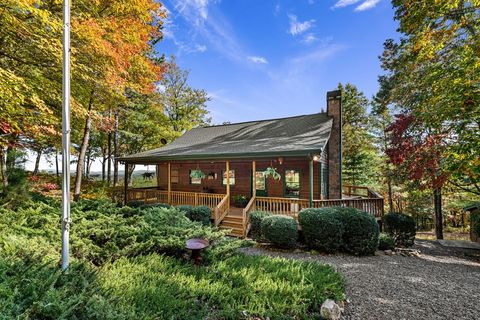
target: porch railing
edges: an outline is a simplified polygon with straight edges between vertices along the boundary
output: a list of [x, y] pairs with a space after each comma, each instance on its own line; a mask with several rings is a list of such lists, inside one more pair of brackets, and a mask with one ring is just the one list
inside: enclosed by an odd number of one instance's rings
[[250, 199], [250, 200], [246, 206], [243, 210], [242, 215], [243, 234], [243, 238], [247, 236], [250, 229], [250, 211], [252, 211], [255, 207], [256, 200], [256, 196], [255, 196]]
[[214, 222], [217, 227], [229, 212], [230, 204], [230, 198], [228, 194], [227, 193], [214, 210]]
[[[265, 197], [256, 197], [255, 199], [254, 210], [268, 211], [277, 214], [287, 215], [296, 218], [301, 210], [310, 207], [309, 200], [305, 199]], [[383, 216], [384, 204], [383, 198], [359, 198], [357, 199], [343, 199], [315, 200], [311, 203], [313, 208], [331, 207], [333, 206], [344, 207], [352, 207], [369, 213], [375, 217], [380, 218]]]
[[165, 203], [176, 206], [179, 205], [206, 206], [212, 209], [212, 218], [215, 220], [215, 224], [218, 225], [228, 212], [229, 208], [229, 199], [226, 194], [199, 193], [193, 192], [171, 191], [170, 196], [170, 201], [168, 201], [168, 191], [151, 188], [144, 188], [142, 189], [131, 189], [127, 190], [127, 203], [131, 201], [143, 201], [147, 204], [160, 203]]

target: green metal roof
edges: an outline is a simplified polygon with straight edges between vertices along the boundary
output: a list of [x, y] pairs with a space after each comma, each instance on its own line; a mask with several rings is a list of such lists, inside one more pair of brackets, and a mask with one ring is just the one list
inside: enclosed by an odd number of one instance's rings
[[192, 160], [237, 158], [247, 158], [277, 156], [300, 156], [322, 152], [329, 138], [332, 125], [332, 118], [325, 113], [315, 114], [276, 119], [263, 120], [195, 128], [189, 131], [168, 145], [155, 149], [123, 157], [118, 160], [130, 163], [145, 163], [166, 160]]

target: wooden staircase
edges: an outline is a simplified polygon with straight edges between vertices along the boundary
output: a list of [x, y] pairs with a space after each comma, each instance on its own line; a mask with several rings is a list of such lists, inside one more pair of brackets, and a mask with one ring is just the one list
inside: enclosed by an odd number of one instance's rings
[[238, 208], [234, 208], [232, 207], [227, 215], [221, 222], [219, 226], [220, 230], [221, 229], [231, 230], [229, 234], [229, 235], [237, 237], [243, 237], [244, 233], [243, 226], [242, 209]]

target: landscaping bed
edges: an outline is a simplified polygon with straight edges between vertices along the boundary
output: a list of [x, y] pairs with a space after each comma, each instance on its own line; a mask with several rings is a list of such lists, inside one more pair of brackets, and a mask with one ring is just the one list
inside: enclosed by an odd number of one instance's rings
[[[185, 212], [174, 208], [153, 207], [137, 208], [119, 208], [106, 201], [82, 201], [72, 206], [71, 248], [71, 266], [67, 275], [59, 269], [60, 244], [59, 203], [46, 197], [13, 210], [0, 208], [0, 311], [3, 319], [181, 319], [318, 319], [320, 307], [326, 299], [344, 300], [344, 279], [332, 267], [310, 262], [294, 261], [279, 258], [246, 256], [236, 250], [249, 242], [227, 239], [219, 229], [187, 219]], [[196, 267], [189, 259], [189, 252], [184, 248], [186, 239], [194, 237], [209, 239], [211, 246], [203, 253], [204, 263]]]

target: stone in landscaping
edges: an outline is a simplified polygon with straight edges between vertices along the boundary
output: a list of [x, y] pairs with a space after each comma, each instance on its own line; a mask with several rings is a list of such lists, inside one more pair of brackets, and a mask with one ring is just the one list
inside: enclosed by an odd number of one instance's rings
[[384, 251], [385, 255], [393, 255], [393, 251], [391, 250], [386, 250]]
[[321, 309], [321, 316], [326, 319], [329, 319], [336, 320], [341, 318], [341, 309], [333, 300], [329, 299], [328, 299], [322, 304]]

